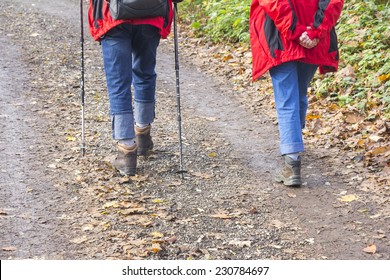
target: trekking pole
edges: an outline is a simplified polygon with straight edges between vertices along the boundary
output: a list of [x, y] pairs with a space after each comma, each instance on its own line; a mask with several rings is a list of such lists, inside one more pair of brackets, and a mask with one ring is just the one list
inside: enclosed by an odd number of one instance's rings
[[177, 3], [174, 3], [174, 40], [175, 58], [175, 62], [176, 82], [176, 86], [177, 108], [177, 116], [179, 132], [179, 141], [180, 163], [180, 168], [178, 172], [179, 173], [181, 174], [181, 178], [184, 179], [184, 175], [185, 171], [183, 169], [183, 165], [182, 144], [182, 138], [181, 123], [181, 119], [180, 98], [180, 90], [179, 69], [179, 63], [178, 50], [177, 19]]
[[85, 115], [84, 108], [84, 101], [85, 97], [84, 82], [85, 82], [84, 77], [84, 35], [83, 14], [83, 0], [80, 0], [80, 12], [81, 32], [81, 36], [80, 40], [81, 48], [81, 100], [82, 110], [81, 114], [82, 122], [81, 120], [82, 130], [82, 137], [81, 150], [83, 157], [85, 154], [85, 130], [84, 113]]

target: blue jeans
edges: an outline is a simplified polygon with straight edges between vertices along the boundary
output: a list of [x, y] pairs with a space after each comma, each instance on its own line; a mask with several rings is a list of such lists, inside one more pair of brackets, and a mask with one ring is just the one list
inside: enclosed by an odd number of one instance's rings
[[305, 126], [305, 119], [308, 106], [307, 91], [309, 84], [313, 77], [318, 67], [319, 66], [298, 62], [289, 62], [276, 66], [270, 69], [270, 73], [272, 80], [277, 113], [280, 138], [280, 151], [282, 155], [292, 153], [296, 153], [304, 151], [304, 147], [302, 135], [302, 130]]
[[[150, 25], [140, 25], [122, 24], [107, 32], [101, 41], [102, 50], [105, 73], [110, 105], [110, 113], [111, 117], [113, 138], [118, 140], [123, 139], [130, 139], [135, 137], [134, 126], [134, 122], [145, 124], [152, 123], [155, 116], [155, 102], [156, 80], [157, 75], [155, 71], [157, 50], [160, 40], [159, 30], [155, 27]], [[131, 84], [134, 90], [134, 109], [133, 111]]]

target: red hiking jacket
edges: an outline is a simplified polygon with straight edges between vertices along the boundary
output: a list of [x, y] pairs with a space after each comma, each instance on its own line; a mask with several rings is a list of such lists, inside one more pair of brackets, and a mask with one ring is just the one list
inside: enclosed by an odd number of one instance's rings
[[[337, 71], [339, 58], [338, 45], [336, 33], [334, 28], [341, 14], [342, 8], [344, 4], [344, 0], [253, 0], [250, 13], [250, 39], [253, 59], [252, 72], [252, 79], [256, 80], [271, 68], [286, 62], [294, 60], [318, 65], [321, 73]], [[306, 49], [299, 44], [299, 38], [302, 33], [307, 30], [308, 25], [312, 30], [308, 30], [308, 34], [311, 39], [318, 38], [319, 42], [317, 46], [311, 49]]]
[[160, 33], [162, 38], [166, 38], [171, 31], [171, 27], [173, 16], [172, 4], [172, 0], [168, 0], [169, 8], [169, 13], [166, 18], [162, 17], [158, 17], [142, 19], [120, 20], [114, 20], [111, 16], [109, 11], [109, 7], [106, 0], [90, 0], [88, 15], [89, 26], [90, 32], [95, 41], [99, 41], [109, 30], [118, 25], [122, 23], [130, 23], [135, 25], [142, 24], [147, 24], [152, 25], [160, 29]]

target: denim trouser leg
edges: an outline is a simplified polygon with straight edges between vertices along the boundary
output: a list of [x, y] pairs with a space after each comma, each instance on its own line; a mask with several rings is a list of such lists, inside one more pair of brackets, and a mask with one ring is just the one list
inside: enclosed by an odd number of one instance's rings
[[[149, 116], [154, 116], [154, 107], [156, 76], [155, 72], [156, 56], [156, 50], [159, 42], [160, 36], [157, 28], [147, 25], [139, 25], [121, 24], [108, 32], [101, 41], [104, 66], [106, 77], [108, 93], [109, 96], [113, 138], [118, 140], [123, 139], [135, 138], [134, 127], [134, 118], [131, 87], [132, 82], [134, 83], [135, 93], [135, 99], [137, 100], [138, 92], [145, 88], [148, 93], [149, 101], [153, 106], [144, 110], [148, 119], [154, 119]], [[135, 108], [135, 114], [137, 114], [137, 109]]]
[[149, 25], [143, 25], [141, 29], [137, 30], [134, 39], [137, 43], [133, 45], [133, 75], [134, 97], [134, 110], [136, 123], [146, 124], [154, 122], [155, 112], [155, 107], [156, 75], [155, 69], [156, 63], [157, 50], [160, 40], [160, 36], [157, 28]]
[[297, 66], [298, 76], [299, 81], [298, 82], [299, 87], [300, 103], [300, 112], [301, 128], [303, 129], [305, 126], [307, 109], [308, 107], [308, 103], [307, 92], [310, 82], [312, 79], [318, 67], [317, 65], [308, 64], [299, 62]]
[[297, 153], [304, 151], [304, 146], [302, 136], [302, 129], [305, 124], [306, 111], [308, 106], [307, 95], [307, 88], [318, 66], [296, 62], [288, 62], [270, 69], [270, 73], [272, 80], [274, 91], [274, 95], [278, 119], [278, 123], [280, 136], [280, 150], [281, 154]]

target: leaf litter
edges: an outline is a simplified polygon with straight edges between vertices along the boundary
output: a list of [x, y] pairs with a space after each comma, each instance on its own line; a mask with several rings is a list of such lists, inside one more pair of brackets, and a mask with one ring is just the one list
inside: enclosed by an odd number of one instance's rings
[[[230, 164], [238, 159], [232, 156], [229, 145], [217, 146], [215, 142], [207, 139], [217, 139], [221, 137], [214, 129], [208, 129], [205, 134], [198, 133], [219, 120], [212, 117], [196, 116], [189, 118], [189, 113], [184, 111], [186, 122], [183, 129], [186, 142], [185, 161], [192, 170], [192, 176], [181, 182], [175, 172], [178, 160], [175, 117], [168, 108], [174, 107], [170, 90], [162, 81], [159, 85], [160, 101], [154, 134], [155, 139], [159, 139], [155, 154], [148, 160], [140, 159], [139, 176], [121, 178], [107, 165], [106, 156], [114, 152], [110, 134], [109, 122], [101, 120], [108, 115], [106, 91], [100, 60], [94, 61], [91, 57], [100, 57], [99, 47], [91, 40], [86, 40], [88, 68], [86, 90], [94, 99], [88, 99], [87, 118], [87, 157], [81, 157], [79, 151], [80, 134], [74, 132], [74, 127], [79, 125], [79, 59], [77, 47], [58, 38], [53, 42], [54, 26], [62, 26], [71, 38], [77, 41], [77, 26], [69, 27], [69, 21], [47, 16], [44, 23], [49, 32], [40, 32], [39, 13], [22, 11], [16, 18], [9, 18], [15, 7], [8, 7], [1, 12], [17, 30], [18, 37], [9, 37], [16, 42], [30, 47], [24, 50], [31, 67], [40, 66], [42, 73], [31, 72], [35, 82], [31, 84], [31, 91], [38, 102], [33, 104], [41, 115], [50, 123], [50, 131], [54, 136], [63, 135], [61, 139], [54, 137], [57, 146], [50, 151], [63, 155], [64, 161], [48, 164], [61, 177], [62, 168], [74, 176], [58, 179], [58, 188], [71, 192], [77, 199], [69, 202], [69, 213], [57, 216], [72, 221], [72, 230], [80, 236], [69, 240], [78, 247], [73, 255], [94, 258], [133, 259], [257, 259], [261, 258], [280, 259], [302, 259], [319, 257], [309, 248], [305, 248], [309, 235], [297, 225], [298, 221], [294, 215], [286, 223], [286, 213], [292, 212], [283, 197], [296, 198], [290, 191], [288, 195], [278, 196], [279, 190], [271, 186], [265, 193], [258, 187], [265, 178], [257, 178], [249, 169], [243, 171], [241, 162]], [[389, 159], [386, 148], [388, 128], [386, 124], [368, 122], [353, 111], [331, 107], [337, 119], [332, 123], [329, 118], [328, 108], [318, 100], [319, 107], [308, 121], [308, 128], [315, 126], [316, 133], [308, 131], [309, 144], [322, 143], [326, 146], [344, 149], [355, 168], [372, 168], [371, 177], [364, 177], [385, 187], [388, 179], [380, 175], [384, 165], [379, 159]], [[214, 75], [223, 82], [234, 81], [230, 85], [244, 106], [255, 115], [266, 112], [265, 115], [274, 118], [268, 105], [272, 106], [269, 79], [260, 84], [251, 84], [250, 78], [248, 50], [239, 50], [246, 55], [236, 55], [235, 47], [227, 47], [220, 52], [216, 46], [215, 53], [221, 53], [211, 63], [214, 67], [210, 67], [210, 51], [200, 46], [195, 62], [207, 67], [206, 73]], [[189, 50], [194, 51], [192, 38], [182, 40], [183, 54], [188, 55]], [[363, 130], [375, 132], [378, 137], [360, 137], [355, 131]], [[362, 164], [352, 160], [356, 149], [364, 155]], [[238, 187], [252, 182], [243, 195], [236, 195]], [[16, 25], [22, 16], [30, 20], [31, 26]], [[292, 232], [296, 235], [295, 240], [281, 238]], [[60, 119], [53, 103], [63, 108]], [[214, 147], [206, 151], [199, 143]], [[41, 36], [29, 36], [35, 29]], [[351, 137], [355, 137], [348, 147], [344, 146]], [[243, 95], [249, 89], [257, 94]], [[373, 189], [373, 185], [367, 184], [367, 190]], [[43, 43], [48, 40], [53, 46]], [[389, 191], [383, 188], [383, 195]], [[338, 135], [334, 140], [330, 135]]]

